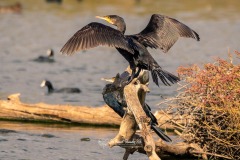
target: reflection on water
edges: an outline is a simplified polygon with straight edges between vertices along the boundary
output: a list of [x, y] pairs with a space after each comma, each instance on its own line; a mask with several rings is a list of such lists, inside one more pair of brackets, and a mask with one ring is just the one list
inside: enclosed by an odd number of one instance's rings
[[[201, 40], [199, 43], [191, 39], [180, 38], [178, 42], [170, 49], [169, 54], [164, 54], [159, 50], [150, 50], [153, 56], [164, 69], [176, 74], [176, 70], [178, 66], [212, 61], [212, 58], [217, 56], [226, 57], [228, 48], [232, 50], [239, 49], [238, 38], [235, 34], [239, 32], [240, 22], [237, 17], [239, 14], [240, 1], [236, 0], [225, 1], [221, 0], [199, 1], [184, 0], [180, 2], [176, 0], [165, 1], [145, 0], [136, 1], [132, 0], [116, 1], [104, 0], [99, 3], [99, 1], [73, 0], [64, 1], [60, 4], [56, 3], [47, 3], [43, 0], [19, 0], [22, 6], [22, 12], [19, 14], [0, 14], [0, 22], [1, 34], [0, 45], [1, 49], [0, 58], [0, 97], [5, 98], [8, 94], [20, 92], [23, 101], [31, 103], [42, 102], [57, 104], [67, 104], [96, 106], [104, 104], [101, 93], [106, 83], [100, 80], [102, 77], [106, 78], [114, 76], [119, 72], [121, 73], [128, 65], [121, 55], [120, 56], [114, 48], [100, 47], [85, 51], [73, 56], [67, 57], [59, 54], [59, 50], [72, 35], [79, 29], [90, 22], [95, 21], [106, 23], [95, 19], [95, 15], [118, 14], [122, 16], [126, 20], [127, 26], [127, 34], [132, 34], [140, 32], [146, 25], [152, 13], [160, 13], [168, 15], [178, 19], [186, 24], [199, 33]], [[170, 87], [160, 86], [160, 89], [150, 82], [151, 93], [147, 96], [147, 101], [149, 105], [156, 109], [156, 105], [162, 98], [174, 95], [177, 87], [176, 84]], [[45, 79], [50, 80], [56, 88], [71, 87], [77, 87], [81, 89], [82, 93], [78, 95], [68, 94], [54, 94], [47, 96], [45, 89], [40, 88], [40, 83]], [[36, 63], [31, 60], [41, 55], [45, 55], [46, 49], [52, 48], [56, 53], [54, 58], [55, 63]], [[0, 5], [4, 6], [14, 4], [15, 0], [1, 0]]]

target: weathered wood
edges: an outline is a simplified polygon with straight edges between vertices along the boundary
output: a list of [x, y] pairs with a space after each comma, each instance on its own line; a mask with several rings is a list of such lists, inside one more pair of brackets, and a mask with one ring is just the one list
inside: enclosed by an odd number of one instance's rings
[[121, 123], [118, 134], [114, 137], [116, 138], [111, 139], [108, 144], [109, 144], [110, 147], [112, 147], [116, 145], [117, 145], [117, 143], [125, 141], [129, 141], [132, 140], [133, 137], [135, 133], [137, 128], [137, 123], [136, 125], [135, 119], [132, 113], [131, 112], [127, 112], [124, 116]]
[[[48, 121], [57, 122], [86, 124], [93, 125], [106, 125], [119, 126], [121, 123], [121, 119], [112, 109], [105, 105], [98, 107], [79, 106], [61, 105], [52, 105], [44, 103], [29, 104], [22, 102], [21, 103], [20, 94], [13, 94], [9, 95], [7, 100], [0, 100], [0, 119], [11, 120], [15, 120], [38, 121], [44, 121], [42, 122]], [[154, 115], [160, 118], [158, 120], [159, 124], [164, 124], [162, 127], [164, 128], [173, 129], [171, 125], [165, 122], [170, 119], [171, 115], [166, 115], [160, 112]]]
[[[183, 142], [176, 143], [172, 144], [168, 144], [164, 142], [160, 139], [159, 140], [155, 142], [156, 150], [157, 155], [160, 157], [170, 157], [168, 156], [177, 157], [175, 158], [179, 157], [184, 158], [182, 157], [187, 157], [187, 159], [191, 159], [192, 158], [194, 160], [197, 158], [199, 159], [200, 157], [205, 160], [207, 160], [206, 152], [203, 151], [198, 145], [194, 144], [190, 144]], [[144, 148], [138, 148], [137, 152], [138, 151], [140, 153], [146, 154], [146, 150], [145, 152]]]
[[94, 107], [80, 106], [57, 105], [51, 105], [43, 103], [31, 104], [22, 103], [19, 98], [19, 94], [13, 94], [8, 97], [8, 100], [0, 100], [0, 119], [16, 120], [39, 121], [52, 121], [68, 123], [80, 123], [98, 125], [119, 125], [122, 119], [111, 109], [106, 105], [101, 107], [97, 107], [93, 108]]
[[[142, 71], [138, 77], [133, 80], [130, 84], [124, 86], [123, 90], [119, 87], [114, 88], [120, 93], [124, 95], [124, 98], [127, 106], [122, 106], [127, 109], [123, 118], [120, 126], [119, 133], [109, 143], [110, 147], [117, 145], [122, 146], [126, 145], [126, 150], [123, 159], [127, 160], [130, 153], [133, 153], [140, 146], [135, 145], [133, 138], [138, 126], [140, 130], [140, 136], [143, 141], [141, 145], [144, 149], [150, 160], [158, 160], [160, 159], [155, 151], [155, 143], [151, 133], [150, 123], [151, 119], [147, 116], [144, 110], [142, 105], [146, 106], [145, 105], [145, 98], [146, 94], [149, 90], [145, 84], [147, 84], [149, 80], [148, 76], [148, 72]], [[121, 75], [115, 78], [112, 86], [121, 86], [117, 83], [121, 84]], [[128, 143], [133, 143], [133, 145], [127, 147]], [[114, 101], [116, 99], [111, 99]], [[123, 78], [125, 78], [124, 75], [124, 73]]]
[[133, 114], [135, 118], [135, 120], [139, 127], [141, 132], [141, 136], [143, 137], [144, 145], [144, 149], [150, 160], [158, 160], [160, 159], [156, 153], [155, 150], [155, 143], [151, 133], [150, 125], [150, 118], [148, 117], [147, 116], [143, 109], [142, 104], [144, 104], [146, 92], [148, 91], [147, 87], [144, 85], [139, 83], [135, 84], [131, 83], [124, 88], [124, 93], [127, 104], [129, 109]]
[[181, 142], [173, 144], [167, 144], [160, 140], [156, 142], [156, 151], [160, 156], [165, 154], [166, 155], [183, 156], [192, 157], [196, 156], [200, 157], [195, 153], [199, 153], [199, 154], [203, 159], [207, 159], [205, 152], [196, 144], [188, 144], [184, 142]]

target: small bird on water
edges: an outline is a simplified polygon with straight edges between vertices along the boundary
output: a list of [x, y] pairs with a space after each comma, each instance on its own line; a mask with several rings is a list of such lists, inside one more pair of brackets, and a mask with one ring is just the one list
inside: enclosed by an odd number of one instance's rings
[[55, 89], [50, 81], [46, 80], [43, 80], [40, 86], [43, 87], [45, 87], [46, 86], [48, 90], [49, 95], [51, 93], [81, 93], [81, 90], [78, 88], [67, 88]]
[[129, 63], [130, 67], [132, 70], [132, 74], [128, 80], [127, 84], [131, 82], [133, 78], [137, 77], [142, 69], [151, 71], [152, 78], [154, 83], [159, 86], [158, 78], [166, 85], [174, 84], [180, 80], [178, 77], [167, 71], [162, 69], [147, 50], [147, 47], [158, 49], [157, 48], [163, 49], [164, 54], [172, 47], [179, 37], [186, 37], [195, 39], [198, 41], [200, 40], [199, 36], [196, 32], [177, 20], [170, 17], [158, 14], [153, 14], [149, 22], [145, 28], [140, 33], [131, 35], [124, 35], [126, 29], [126, 25], [123, 18], [119, 16], [115, 15], [109, 15], [101, 17], [96, 15], [96, 18], [100, 18], [117, 27], [117, 29], [112, 28], [101, 23], [93, 22], [85, 26], [74, 34], [66, 43], [62, 48], [60, 52], [67, 55], [71, 55], [77, 52], [77, 51], [84, 50], [103, 45], [111, 47], [115, 47], [118, 51]]
[[46, 53], [48, 55], [46, 56], [39, 56], [38, 58], [34, 59], [33, 60], [33, 61], [38, 62], [39, 62], [42, 63], [40, 62], [45, 63], [43, 62], [50, 63], [55, 62], [54, 57], [54, 53], [53, 49], [48, 49]]

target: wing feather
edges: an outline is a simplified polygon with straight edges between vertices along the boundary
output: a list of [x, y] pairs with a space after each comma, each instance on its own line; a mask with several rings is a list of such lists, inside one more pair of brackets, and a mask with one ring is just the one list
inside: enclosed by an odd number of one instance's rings
[[198, 42], [200, 39], [199, 35], [193, 30], [184, 24], [175, 19], [163, 15], [157, 14], [153, 14], [148, 24], [145, 29], [144, 29], [139, 33], [131, 36], [136, 39], [146, 47], [157, 48], [155, 49], [159, 48], [162, 49], [165, 53], [173, 46], [180, 36], [181, 37], [195, 38]]
[[66, 43], [62, 48], [60, 51], [64, 54], [71, 55], [78, 51], [83, 50], [84, 50], [96, 47], [100, 45], [112, 47], [115, 47], [123, 49], [133, 54], [134, 54], [134, 52], [131, 46], [128, 42], [128, 38], [124, 36], [121, 32], [115, 29], [97, 22], [94, 22], [87, 25], [75, 33]]

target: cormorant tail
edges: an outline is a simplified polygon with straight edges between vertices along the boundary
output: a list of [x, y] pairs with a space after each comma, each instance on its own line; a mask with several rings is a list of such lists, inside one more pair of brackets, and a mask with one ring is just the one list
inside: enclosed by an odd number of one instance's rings
[[171, 84], [167, 81], [169, 81], [173, 84], [178, 82], [179, 81], [181, 80], [176, 76], [169, 72], [161, 69], [162, 68], [157, 67], [159, 68], [156, 68], [152, 70], [151, 71], [152, 76], [154, 83], [158, 86], [159, 86], [158, 79], [159, 78], [166, 86], [170, 86]]
[[151, 113], [151, 108], [150, 107], [146, 102], [143, 108], [146, 114], [151, 120], [151, 126], [153, 124], [154, 125], [158, 125], [157, 119], [156, 118], [152, 112]]
[[158, 126], [152, 124], [151, 126], [151, 130], [152, 128], [156, 134], [162, 139], [167, 142], [172, 142], [171, 138], [169, 137], [165, 134], [164, 133]]
[[143, 108], [147, 116], [150, 117], [151, 121], [150, 123], [151, 127], [151, 128], [159, 137], [165, 141], [170, 142], [172, 141], [168, 136], [164, 134], [162, 130], [157, 126], [158, 124], [156, 117], [155, 117], [151, 111], [151, 109], [149, 105], [145, 103], [144, 107]]

